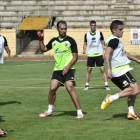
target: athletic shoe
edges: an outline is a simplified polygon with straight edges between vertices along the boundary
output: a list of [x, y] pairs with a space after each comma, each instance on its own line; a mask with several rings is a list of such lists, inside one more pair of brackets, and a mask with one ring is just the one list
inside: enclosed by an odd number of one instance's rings
[[45, 112], [40, 114], [39, 117], [46, 117], [54, 115], [53, 114], [53, 112], [46, 112], [48, 111]]
[[83, 114], [82, 114], [78, 114], [76, 118], [80, 119], [85, 117], [84, 116]]
[[128, 112], [127, 117], [129, 120], [140, 120], [136, 115], [137, 114], [133, 114], [130, 112]]
[[101, 105], [101, 109], [104, 110], [108, 105], [112, 103], [113, 102], [109, 100], [109, 97], [112, 95], [108, 94], [105, 98]]
[[0, 129], [0, 136], [5, 136], [7, 133], [4, 131]]
[[84, 90], [88, 90], [89, 88], [89, 86], [85, 86]]
[[105, 86], [106, 91], [107, 90], [109, 90], [111, 89], [107, 86]]

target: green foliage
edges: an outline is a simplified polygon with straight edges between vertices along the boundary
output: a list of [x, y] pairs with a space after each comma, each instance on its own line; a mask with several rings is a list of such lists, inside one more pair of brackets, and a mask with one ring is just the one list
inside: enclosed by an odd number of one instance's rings
[[[77, 119], [75, 118], [77, 114], [76, 110], [69, 95], [64, 87], [59, 88], [57, 92], [57, 96], [56, 101], [54, 106], [54, 110], [53, 117], [39, 118], [38, 115], [48, 108], [48, 96], [50, 81], [52, 74], [54, 63], [54, 61], [5, 61], [5, 64], [1, 65], [0, 74], [0, 127], [7, 132], [7, 136], [2, 138], [6, 140], [78, 140], [76, 139], [85, 140], [139, 140], [140, 136], [138, 131], [140, 126], [140, 121], [130, 121], [126, 119], [127, 111], [127, 98], [123, 98], [116, 101], [109, 105], [103, 112], [100, 108], [101, 103], [107, 94], [114, 94], [120, 91], [113, 83], [109, 81], [109, 84], [111, 88], [111, 91], [106, 91], [104, 88], [104, 83], [99, 69], [93, 69], [91, 77], [90, 84], [91, 89], [84, 91], [85, 82], [86, 66], [86, 61], [81, 61], [77, 62], [76, 68], [77, 68], [75, 77], [76, 83], [75, 89], [80, 99], [82, 110], [85, 116], [85, 119]], [[135, 68], [131, 73], [136, 79], [140, 83], [139, 69], [140, 65], [131, 62], [131, 66]], [[139, 107], [140, 103], [139, 95], [138, 95], [135, 106], [135, 110], [136, 114], [140, 117]]]

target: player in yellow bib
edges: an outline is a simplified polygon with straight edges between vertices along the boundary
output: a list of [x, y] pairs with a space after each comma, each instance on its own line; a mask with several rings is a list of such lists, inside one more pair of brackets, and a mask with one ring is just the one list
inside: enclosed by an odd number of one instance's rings
[[56, 92], [59, 87], [64, 85], [65, 84], [67, 90], [70, 95], [75, 106], [77, 110], [77, 117], [75, 118], [83, 118], [84, 116], [81, 109], [79, 99], [74, 89], [75, 82], [74, 80], [75, 64], [78, 58], [78, 54], [77, 45], [74, 39], [66, 35], [67, 29], [67, 23], [64, 21], [59, 21], [57, 24], [57, 30], [59, 34], [59, 36], [50, 40], [48, 44], [45, 46], [43, 42], [43, 34], [39, 29], [37, 32], [39, 39], [39, 40], [41, 51], [45, 52], [50, 50], [51, 48], [53, 51], [54, 58], [55, 60], [55, 64], [52, 78], [51, 82], [50, 89], [48, 97], [49, 99], [49, 103], [48, 110], [45, 112], [40, 114], [39, 117], [45, 117], [50, 116], [53, 114], [53, 110], [54, 104], [56, 97]]

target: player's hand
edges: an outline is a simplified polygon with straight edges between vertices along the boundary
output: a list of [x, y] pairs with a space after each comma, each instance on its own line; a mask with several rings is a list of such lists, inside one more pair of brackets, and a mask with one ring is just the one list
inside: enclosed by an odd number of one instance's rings
[[85, 50], [83, 50], [83, 54], [86, 54]]
[[8, 55], [9, 58], [10, 56], [11, 52], [8, 46], [6, 46], [5, 49]]
[[70, 67], [68, 65], [64, 67], [63, 70], [62, 74], [65, 75], [68, 73]]
[[111, 69], [108, 69], [108, 74], [107, 76], [111, 81], [112, 77], [112, 73]]
[[40, 42], [41, 41], [43, 40], [44, 32], [45, 31], [41, 32], [40, 30], [37, 30], [37, 34]]

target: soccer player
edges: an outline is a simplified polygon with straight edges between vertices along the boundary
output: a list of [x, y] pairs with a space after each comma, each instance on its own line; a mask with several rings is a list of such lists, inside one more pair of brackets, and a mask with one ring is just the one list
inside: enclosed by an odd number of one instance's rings
[[118, 20], [116, 20], [112, 22], [110, 26], [110, 29], [112, 33], [106, 40], [105, 43], [106, 48], [105, 55], [105, 59], [108, 70], [108, 77], [115, 85], [119, 87], [122, 91], [113, 95], [108, 94], [104, 100], [101, 105], [101, 108], [102, 110], [106, 108], [106, 106], [110, 104], [119, 98], [128, 97], [127, 104], [128, 102], [128, 111], [127, 118], [130, 119], [135, 120], [139, 120], [139, 119], [135, 114], [134, 109], [134, 105], [137, 93], [138, 95], [140, 91], [139, 90], [138, 84], [136, 82], [135, 78], [128, 72], [134, 68], [130, 68], [129, 64], [131, 61], [132, 60], [138, 62], [136, 63], [140, 63], [140, 60], [132, 56], [128, 53], [124, 51], [122, 42], [121, 42], [119, 38], [121, 38], [123, 35], [123, 22]]
[[51, 81], [49, 94], [48, 97], [49, 101], [48, 110], [45, 112], [39, 115], [39, 117], [45, 117], [50, 116], [53, 114], [53, 110], [54, 104], [56, 97], [56, 92], [59, 87], [64, 85], [65, 83], [66, 89], [70, 95], [75, 106], [77, 110], [77, 117], [75, 118], [83, 118], [84, 116], [81, 109], [79, 100], [78, 96], [75, 91], [74, 88], [75, 83], [74, 78], [75, 68], [75, 64], [78, 58], [78, 54], [77, 45], [74, 39], [66, 35], [67, 29], [67, 23], [64, 21], [59, 21], [57, 24], [57, 30], [59, 34], [59, 36], [50, 40], [48, 44], [45, 47], [43, 40], [43, 33], [39, 30], [37, 30], [37, 34], [38, 34], [41, 51], [45, 52], [50, 50], [51, 49], [53, 50], [53, 54], [55, 59], [56, 64], [55, 65]]
[[90, 23], [91, 30], [85, 34], [84, 41], [83, 50], [83, 54], [85, 54], [86, 53], [86, 49], [87, 47], [87, 66], [86, 81], [86, 85], [84, 89], [84, 90], [88, 90], [89, 89], [89, 85], [90, 77], [92, 70], [92, 68], [99, 67], [102, 74], [102, 76], [104, 80], [105, 84], [105, 88], [106, 90], [110, 90], [110, 88], [108, 86], [107, 75], [105, 71], [103, 56], [104, 44], [104, 38], [102, 32], [101, 32], [97, 30], [96, 29], [96, 21], [92, 20]]
[[[4, 49], [5, 49], [9, 57], [10, 57], [10, 50], [8, 46], [7, 40], [4, 36], [0, 35], [0, 63], [3, 64], [4, 60]], [[1, 129], [0, 130], [0, 136], [5, 136], [6, 134], [6, 132]]]

